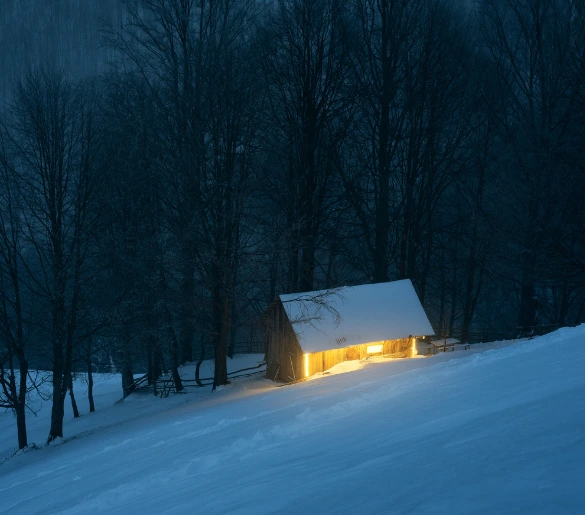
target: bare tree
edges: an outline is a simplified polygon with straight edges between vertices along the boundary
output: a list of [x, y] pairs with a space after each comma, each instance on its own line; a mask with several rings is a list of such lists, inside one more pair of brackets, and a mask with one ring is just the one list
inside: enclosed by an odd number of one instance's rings
[[400, 0], [357, 0], [351, 4], [357, 28], [352, 54], [352, 78], [356, 87], [359, 110], [351, 136], [354, 144], [343, 178], [349, 201], [359, 220], [363, 239], [372, 257], [372, 280], [378, 282], [388, 280], [388, 269], [390, 253], [389, 240], [391, 222], [397, 213], [391, 213], [391, 176], [396, 174], [397, 153], [401, 145], [408, 107], [405, 102], [406, 75], [408, 71], [407, 60], [417, 39], [423, 2], [412, 2]]
[[166, 299], [160, 308], [171, 345], [171, 368], [178, 381], [177, 363], [191, 359], [196, 316], [196, 279], [208, 292], [208, 308], [212, 313], [212, 338], [215, 350], [216, 385], [227, 383], [226, 352], [240, 252], [241, 222], [249, 189], [253, 139], [256, 128], [254, 107], [258, 97], [254, 92], [255, 75], [246, 64], [253, 17], [256, 10], [255, 3], [247, 0], [210, 2], [168, 0], [160, 2], [141, 0], [126, 3], [132, 18], [122, 33], [110, 32], [116, 46], [123, 51], [130, 73], [145, 85], [159, 118], [158, 148], [164, 156], [157, 163], [162, 171], [159, 195], [163, 225], [157, 226], [160, 242], [165, 242], [164, 250], [160, 247], [163, 268], [158, 269], [158, 283], [166, 293]]
[[[500, 89], [506, 93], [506, 109], [499, 117], [506, 135], [506, 140], [511, 163], [517, 171], [514, 175], [513, 185], [508, 191], [507, 218], [515, 220], [509, 234], [510, 250], [515, 259], [517, 272], [516, 279], [519, 301], [518, 327], [526, 330], [537, 323], [538, 305], [538, 288], [543, 279], [542, 250], [548, 234], [554, 230], [559, 217], [559, 203], [564, 187], [562, 177], [565, 172], [569, 125], [574, 98], [567, 75], [573, 59], [574, 26], [577, 21], [576, 3], [571, 1], [541, 0], [485, 0], [482, 4], [482, 24], [484, 40], [498, 76]], [[506, 177], [502, 190], [510, 185], [510, 178]]]
[[469, 108], [466, 81], [469, 53], [466, 47], [467, 30], [455, 8], [436, 1], [405, 2], [399, 1], [374, 2], [364, 0], [352, 3], [359, 28], [352, 60], [353, 80], [358, 92], [359, 108], [351, 135], [343, 175], [347, 201], [355, 213], [362, 240], [368, 251], [369, 274], [375, 282], [387, 280], [392, 275], [413, 280], [423, 302], [431, 269], [435, 240], [441, 228], [437, 211], [445, 192], [460, 170], [466, 134]]
[[15, 166], [19, 182], [19, 193], [23, 208], [23, 218], [26, 225], [25, 237], [35, 256], [27, 265], [30, 287], [41, 304], [46, 306], [50, 315], [50, 325], [45, 328], [51, 344], [53, 367], [53, 402], [49, 442], [63, 435], [64, 399], [71, 382], [74, 342], [77, 325], [77, 316], [82, 296], [84, 267], [92, 231], [91, 203], [95, 185], [96, 133], [93, 123], [93, 107], [74, 85], [57, 72], [46, 70], [30, 73], [18, 87], [12, 108], [9, 129], [16, 157]]
[[313, 289], [318, 246], [330, 205], [330, 194], [339, 160], [339, 153], [348, 125], [346, 96], [348, 69], [342, 2], [334, 0], [280, 0], [265, 21], [261, 34], [262, 49], [260, 64], [271, 104], [270, 123], [274, 130], [269, 140], [272, 146], [268, 150], [277, 156], [275, 179], [276, 202], [286, 213], [287, 291], [309, 291]]
[[178, 340], [182, 356], [177, 356], [177, 361], [190, 361], [192, 357], [192, 345], [194, 333], [195, 260], [194, 253], [199, 243], [196, 238], [198, 210], [201, 200], [198, 196], [205, 158], [203, 147], [206, 122], [202, 116], [204, 71], [207, 45], [211, 29], [211, 21], [222, 9], [214, 2], [187, 0], [125, 0], [125, 4], [129, 15], [129, 21], [121, 32], [112, 27], [109, 31], [111, 45], [121, 51], [127, 63], [126, 70], [142, 80], [150, 92], [150, 99], [159, 111], [163, 134], [160, 147], [166, 154], [160, 165], [165, 171], [165, 214], [170, 229], [181, 244], [178, 259], [178, 272], [180, 276], [180, 308]]
[[22, 276], [26, 271], [21, 253], [23, 245], [22, 209], [17, 188], [17, 178], [7, 152], [7, 138], [0, 124], [0, 407], [12, 409], [16, 416], [19, 450], [28, 445], [26, 423], [27, 392], [35, 385], [29, 384], [29, 359], [27, 355], [27, 347], [24, 293], [25, 283]]
[[240, 267], [245, 254], [244, 247], [249, 229], [247, 216], [251, 192], [257, 187], [255, 169], [258, 128], [258, 110], [263, 106], [255, 71], [246, 64], [252, 61], [252, 48], [250, 44], [250, 30], [255, 10], [254, 1], [233, 2], [224, 0], [218, 3], [210, 25], [211, 31], [206, 60], [210, 76], [205, 88], [206, 108], [203, 113], [209, 124], [205, 152], [207, 157], [204, 178], [200, 184], [199, 241], [203, 244], [195, 251], [197, 268], [203, 283], [208, 289], [211, 301], [212, 339], [215, 365], [214, 387], [228, 383], [226, 358], [231, 325], [235, 327], [234, 312]]
[[[107, 271], [102, 279], [110, 285], [109, 303], [104, 308], [109, 315], [110, 334], [116, 342], [116, 356], [122, 372], [122, 386], [125, 396], [132, 384], [135, 365], [145, 355], [148, 366], [149, 384], [155, 383], [160, 374], [164, 359], [161, 353], [168, 348], [162, 342], [168, 342], [171, 369], [176, 372], [179, 362], [179, 350], [176, 336], [169, 340], [167, 331], [160, 331], [161, 327], [168, 327], [174, 332], [173, 318], [175, 302], [167, 280], [167, 268], [172, 268], [176, 247], [165, 232], [163, 210], [164, 188], [161, 170], [165, 155], [161, 155], [160, 127], [156, 120], [158, 111], [152, 100], [151, 92], [139, 78], [125, 75], [111, 78], [106, 97], [108, 163], [110, 180], [102, 191], [100, 202], [105, 213], [105, 229], [99, 242], [101, 260], [105, 260]], [[162, 305], [170, 306], [171, 324], [168, 326], [168, 315]], [[179, 392], [182, 386], [179, 382], [176, 387]]]

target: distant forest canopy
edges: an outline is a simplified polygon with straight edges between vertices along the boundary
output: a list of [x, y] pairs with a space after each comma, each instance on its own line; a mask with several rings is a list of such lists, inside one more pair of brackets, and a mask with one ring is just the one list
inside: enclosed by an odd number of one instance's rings
[[180, 389], [178, 363], [214, 356], [216, 386], [227, 382], [226, 356], [239, 348], [262, 348], [261, 314], [276, 295], [410, 277], [437, 333], [472, 340], [523, 335], [585, 320], [585, 51], [585, 9], [583, 0], [480, 0], [471, 3], [446, 0], [42, 0], [3, 0], [0, 4], [0, 84], [4, 97], [0, 123], [0, 343], [5, 366], [50, 364], [55, 378], [54, 402], [62, 402], [74, 370], [92, 369], [98, 361], [115, 363], [127, 387], [136, 369], [145, 366], [154, 378], [168, 364]]

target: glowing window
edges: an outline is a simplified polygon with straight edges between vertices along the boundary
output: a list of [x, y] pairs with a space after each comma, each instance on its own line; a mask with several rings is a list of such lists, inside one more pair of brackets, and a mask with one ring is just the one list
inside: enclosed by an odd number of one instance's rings
[[380, 353], [383, 351], [383, 344], [379, 344], [375, 345], [368, 345], [366, 349], [367, 353], [367, 354]]

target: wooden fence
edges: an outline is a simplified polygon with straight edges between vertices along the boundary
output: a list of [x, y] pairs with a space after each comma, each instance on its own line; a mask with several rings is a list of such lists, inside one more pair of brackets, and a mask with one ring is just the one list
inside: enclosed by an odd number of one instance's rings
[[[175, 388], [175, 384], [172, 378], [160, 378], [156, 380], [154, 384], [147, 385], [148, 376], [146, 375], [137, 379], [128, 387], [124, 393], [124, 398], [134, 392], [152, 393], [158, 395], [162, 398], [168, 397], [171, 392], [180, 393], [185, 391], [177, 392]], [[228, 378], [236, 378], [264, 374], [265, 372], [266, 362], [259, 365], [242, 369], [228, 373]], [[211, 386], [213, 383], [213, 378], [202, 378], [198, 381], [194, 379], [181, 379], [183, 387], [193, 387], [197, 388]]]

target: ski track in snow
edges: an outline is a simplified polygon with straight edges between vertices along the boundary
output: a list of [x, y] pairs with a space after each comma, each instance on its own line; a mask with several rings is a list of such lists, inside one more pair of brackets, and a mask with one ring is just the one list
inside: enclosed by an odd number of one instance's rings
[[167, 399], [131, 397], [122, 405], [102, 410], [99, 429], [89, 429], [59, 445], [19, 455], [0, 465], [0, 513], [211, 513], [300, 513], [320, 511], [342, 513], [386, 512], [391, 513], [585, 513], [579, 486], [585, 483], [585, 353], [582, 346], [585, 325], [500, 348], [443, 354], [432, 358], [368, 364], [353, 373], [327, 375], [296, 385], [274, 389], [268, 381], [248, 378], [211, 395], [190, 394]]

